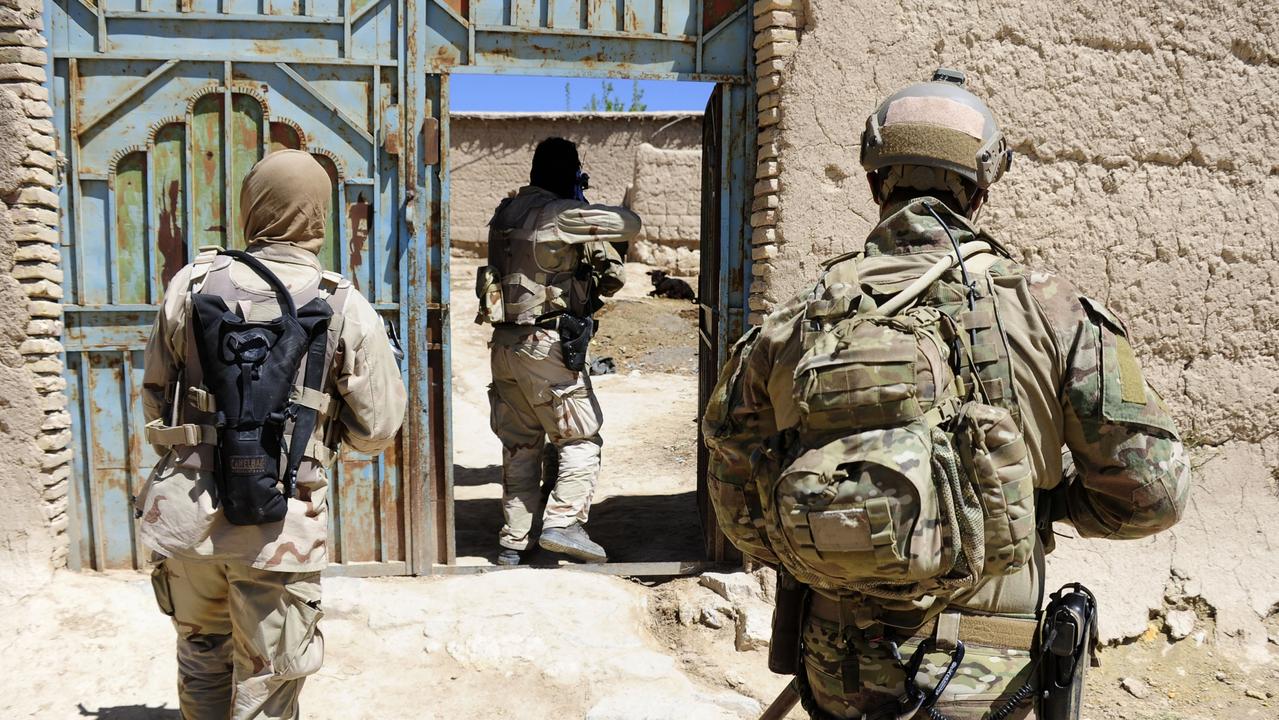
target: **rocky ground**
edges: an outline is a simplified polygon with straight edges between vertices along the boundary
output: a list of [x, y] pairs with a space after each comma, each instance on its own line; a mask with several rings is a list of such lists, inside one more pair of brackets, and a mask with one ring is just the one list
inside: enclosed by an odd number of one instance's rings
[[[773, 585], [769, 571], [641, 581], [561, 569], [519, 569], [473, 575], [376, 579], [326, 578], [324, 584], [326, 663], [303, 693], [303, 717], [324, 720], [472, 719], [707, 720], [755, 718], [787, 681], [765, 667]], [[1154, 563], [1171, 539], [1085, 546], [1071, 563], [1050, 563], [1050, 585], [1082, 576], [1099, 590], [1109, 646], [1090, 675], [1087, 720], [1275, 720], [1279, 715], [1279, 613], [1258, 604], [1251, 617], [1266, 618], [1244, 636], [1239, 619], [1201, 600], [1219, 588], [1197, 585]], [[608, 308], [596, 354], [615, 358], [618, 373], [594, 378], [605, 413], [605, 466], [591, 522], [592, 531], [616, 560], [688, 560], [702, 557], [695, 505], [696, 431], [696, 314], [690, 302], [649, 299], [644, 266], [632, 265], [628, 289]], [[0, 718], [177, 720], [172, 627], [155, 608], [148, 579], [138, 572], [15, 577], [0, 570]], [[471, 324], [475, 261], [457, 260], [454, 266], [454, 407], [458, 550], [460, 564], [490, 565], [500, 520], [500, 447], [489, 430], [484, 394], [489, 379], [484, 330]], [[1163, 608], [1148, 611], [1122, 607], [1134, 587], [1165, 588]]]
[[[765, 669], [773, 582], [769, 571], [643, 582], [564, 569], [527, 569], [462, 576], [402, 579], [327, 578], [324, 582], [326, 662], [304, 691], [303, 717], [321, 720], [584, 718], [588, 720], [751, 720], [787, 682]], [[52, 719], [90, 717], [114, 720], [177, 720], [172, 626], [154, 607], [148, 578], [139, 573], [80, 574], [61, 572], [17, 591], [7, 586], [0, 608], [0, 717]], [[1173, 640], [1186, 626], [1155, 623], [1141, 639], [1102, 651], [1102, 667], [1091, 671], [1087, 720], [1272, 720], [1279, 716], [1279, 665], [1241, 665], [1236, 654], [1214, 642], [1211, 625], [1199, 620], [1183, 639]]]

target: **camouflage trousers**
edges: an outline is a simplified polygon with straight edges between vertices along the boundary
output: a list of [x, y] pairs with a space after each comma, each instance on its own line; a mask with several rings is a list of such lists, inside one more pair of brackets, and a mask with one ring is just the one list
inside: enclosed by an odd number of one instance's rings
[[320, 616], [320, 572], [292, 573], [265, 571], [237, 563], [199, 562], [167, 557], [154, 566], [153, 581], [157, 602], [163, 612], [171, 616], [178, 635], [177, 647], [179, 700], [184, 720], [219, 720], [280, 719], [300, 717], [298, 699], [306, 677], [321, 668], [325, 644], [317, 626]]
[[[838, 621], [819, 617], [810, 612], [803, 630], [803, 660], [805, 676], [816, 705], [824, 712], [837, 718], [861, 718], [893, 706], [905, 691], [905, 673], [896, 663], [886, 643], [870, 641], [863, 631], [848, 627], [842, 632]], [[993, 709], [1001, 707], [1024, 686], [1032, 671], [1032, 660], [1029, 651], [986, 647], [966, 641], [964, 659], [935, 707], [952, 720], [979, 720]], [[915, 681], [921, 689], [932, 689], [949, 664], [949, 655], [943, 652], [926, 655]], [[1010, 720], [1034, 720], [1033, 699], [1027, 699], [1006, 717]], [[917, 638], [900, 644], [899, 652], [904, 660], [909, 659], [919, 644]]]
[[558, 473], [543, 514], [543, 528], [559, 528], [586, 522], [600, 469], [602, 413], [587, 373], [570, 371], [563, 363], [557, 332], [540, 328], [496, 328], [491, 346], [492, 385], [489, 390], [491, 428], [503, 444], [503, 501], [504, 523], [498, 542], [504, 547], [522, 551], [529, 545], [533, 519], [541, 503], [542, 450], [548, 440], [557, 450]]

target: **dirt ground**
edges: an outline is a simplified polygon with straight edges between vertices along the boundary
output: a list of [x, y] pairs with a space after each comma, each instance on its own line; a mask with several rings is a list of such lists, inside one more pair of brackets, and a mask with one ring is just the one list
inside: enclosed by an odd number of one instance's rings
[[[466, 576], [374, 579], [325, 578], [324, 585], [326, 660], [303, 692], [302, 717], [317, 720], [485, 719], [688, 720], [753, 720], [788, 680], [767, 671], [765, 649], [739, 650], [733, 614], [755, 606], [767, 614], [767, 604], [753, 597], [740, 606], [712, 593], [695, 578], [642, 582], [569, 570], [516, 570]], [[148, 579], [141, 573], [78, 574], [64, 571], [20, 588], [10, 584], [0, 591], [0, 718], [178, 720], [172, 626], [155, 608]], [[1210, 625], [1203, 634], [1172, 642], [1155, 628], [1134, 643], [1104, 650], [1101, 668], [1091, 670], [1085, 720], [1272, 720], [1279, 717], [1279, 668], [1273, 665], [1242, 668], [1214, 641]], [[1136, 678], [1140, 699], [1119, 685], [1124, 678]], [[796, 709], [788, 720], [802, 720], [805, 714]]]
[[[752, 720], [789, 680], [767, 671], [768, 573], [731, 575], [751, 590], [745, 598], [708, 589], [709, 577], [640, 581], [563, 569], [519, 569], [470, 575], [379, 579], [325, 578], [324, 585], [326, 660], [323, 669], [306, 684], [302, 717], [319, 720], [406, 719]], [[696, 310], [690, 303], [644, 297], [650, 287], [642, 266], [629, 266], [629, 286], [606, 310], [595, 356], [615, 358], [618, 373], [593, 378], [606, 416], [604, 468], [590, 523], [591, 532], [617, 561], [694, 560], [703, 557], [696, 508]], [[0, 577], [0, 718], [177, 720], [173, 627], [155, 608], [149, 582], [143, 573], [57, 573], [43, 578]], [[1144, 637], [1103, 651], [1102, 666], [1090, 672], [1087, 720], [1279, 720], [1279, 664], [1250, 665], [1216, 633], [1210, 613], [1204, 613], [1189, 636], [1174, 643], [1155, 620]], [[500, 523], [500, 446], [488, 427], [486, 330], [470, 323], [475, 310], [473, 283], [477, 261], [454, 260], [453, 302], [455, 485], [459, 564], [491, 565]], [[534, 557], [538, 564], [555, 564], [551, 557]]]

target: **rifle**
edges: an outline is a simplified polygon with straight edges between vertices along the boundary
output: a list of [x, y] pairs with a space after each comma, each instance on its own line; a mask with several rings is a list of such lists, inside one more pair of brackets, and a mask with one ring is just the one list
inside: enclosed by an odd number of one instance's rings
[[[801, 583], [783, 567], [779, 566], [777, 570], [777, 585], [768, 660], [769, 669], [776, 674], [795, 675], [803, 671], [800, 651], [803, 620], [807, 602], [807, 586]], [[792, 680], [783, 689], [761, 716], [761, 720], [781, 720], [801, 701], [796, 679]]]
[[792, 679], [782, 690], [760, 717], [760, 720], [783, 720], [800, 701], [800, 696], [796, 686], [796, 681]]
[[[556, 328], [560, 338], [560, 343], [564, 364], [569, 369], [580, 373], [584, 368], [590, 342], [598, 327], [597, 321], [592, 316], [604, 306], [596, 291], [596, 278], [593, 270], [584, 258], [580, 258], [575, 273], [577, 279], [585, 282], [587, 286], [587, 303], [583, 317], [579, 317], [565, 312], [558, 316]], [[590, 175], [578, 169], [574, 190], [574, 198], [582, 202], [588, 202], [583, 191], [589, 189]]]

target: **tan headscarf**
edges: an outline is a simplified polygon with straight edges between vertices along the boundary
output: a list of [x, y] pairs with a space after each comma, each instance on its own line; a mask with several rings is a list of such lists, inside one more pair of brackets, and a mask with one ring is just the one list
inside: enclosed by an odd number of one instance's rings
[[281, 150], [269, 154], [255, 165], [244, 180], [240, 198], [241, 223], [247, 247], [259, 242], [292, 244], [318, 255], [324, 243], [327, 223], [330, 219], [333, 187], [328, 173], [309, 153], [298, 150]]

